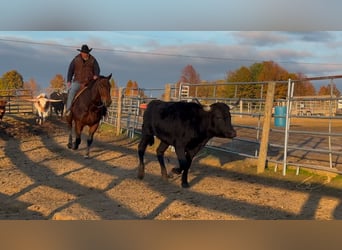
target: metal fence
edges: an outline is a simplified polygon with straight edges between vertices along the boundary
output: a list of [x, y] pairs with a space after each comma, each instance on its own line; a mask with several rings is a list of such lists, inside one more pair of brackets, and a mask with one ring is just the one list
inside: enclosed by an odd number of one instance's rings
[[6, 113], [9, 114], [30, 114], [35, 112], [35, 110], [33, 102], [29, 101], [28, 100], [33, 98], [39, 94], [44, 93], [50, 96], [51, 93], [55, 91], [64, 92], [66, 91], [64, 89], [56, 88], [49, 88], [51, 87], [40, 90], [33, 90], [28, 88], [18, 89], [6, 89], [0, 90], [0, 100], [5, 100], [7, 101], [6, 106]]
[[[154, 89], [143, 89], [128, 91], [122, 88], [112, 97], [113, 101], [103, 122], [113, 125], [116, 129], [116, 134], [126, 133], [130, 138], [140, 134], [143, 117], [143, 113], [147, 103], [154, 99], [158, 99], [182, 101], [191, 101], [195, 98], [203, 104], [210, 104], [216, 102], [223, 102], [229, 104], [234, 104], [239, 101], [238, 105], [232, 112], [232, 122], [239, 135], [233, 139], [214, 138], [207, 143], [207, 147], [218, 150], [233, 153], [245, 157], [258, 159], [259, 164], [263, 165], [262, 155], [266, 155], [265, 162], [273, 162], [276, 170], [280, 165], [285, 176], [288, 166], [295, 166], [298, 174], [301, 167], [320, 170], [342, 174], [342, 110], [341, 99], [332, 92], [334, 81], [342, 76], [325, 76], [327, 77], [309, 78], [305, 79], [314, 82], [320, 80], [329, 81], [331, 91], [330, 95], [320, 96], [294, 96], [294, 89], [298, 81], [278, 81], [273, 83], [286, 87], [288, 93], [284, 99], [272, 99], [271, 103], [267, 103], [270, 82], [215, 83], [192, 85], [184, 83], [179, 85], [173, 84], [166, 84], [164, 88]], [[33, 107], [31, 103], [24, 101], [24, 99], [32, 98], [33, 94], [27, 90], [16, 90], [16, 92], [0, 92], [1, 98], [9, 101], [6, 107], [8, 113], [33, 113]], [[240, 88], [247, 84], [253, 86], [258, 98], [251, 98], [247, 96], [238, 96]], [[228, 86], [235, 91], [230, 92], [229, 97], [222, 96], [222, 88]], [[277, 113], [280, 109], [281, 113]]]
[[[130, 138], [140, 133], [142, 122], [142, 116], [146, 103], [153, 99], [161, 99], [191, 101], [195, 98], [202, 103], [210, 104], [216, 102], [223, 102], [229, 104], [235, 104], [239, 99], [239, 106], [232, 111], [232, 122], [239, 135], [233, 139], [214, 138], [207, 143], [207, 147], [218, 150], [232, 153], [251, 158], [260, 158], [260, 152], [263, 130], [270, 129], [267, 142], [266, 162], [273, 162], [276, 170], [280, 165], [285, 176], [288, 166], [294, 166], [297, 170], [297, 175], [302, 167], [342, 174], [342, 118], [337, 112], [339, 98], [332, 94], [327, 96], [297, 97], [293, 95], [294, 86], [298, 82], [289, 80], [274, 82], [278, 85], [284, 85], [287, 89], [287, 96], [283, 99], [272, 100], [272, 117], [270, 127], [265, 127], [266, 91], [268, 82], [226, 83], [195, 86], [189, 84], [173, 85], [169, 84], [163, 89], [140, 89], [139, 93], [146, 93], [142, 96], [124, 95], [124, 88], [120, 92], [119, 97], [113, 99], [113, 103], [104, 122], [114, 125], [118, 128], [117, 133], [126, 133]], [[236, 94], [228, 98], [219, 96], [219, 88], [226, 85], [238, 86], [252, 84], [260, 91], [259, 98], [237, 97]], [[329, 85], [342, 76], [328, 76], [324, 77], [306, 79], [311, 81], [320, 80], [328, 80]], [[275, 111], [277, 107], [284, 107], [285, 113], [277, 115]], [[199, 88], [210, 87], [205, 96]], [[299, 112], [300, 108], [310, 108], [311, 112]]]
[[32, 91], [28, 89], [13, 89], [9, 90], [0, 90], [0, 99], [5, 100], [7, 101], [6, 108], [6, 113], [12, 114], [19, 113], [32, 113], [34, 108], [32, 103], [26, 101], [24, 100], [32, 98]]

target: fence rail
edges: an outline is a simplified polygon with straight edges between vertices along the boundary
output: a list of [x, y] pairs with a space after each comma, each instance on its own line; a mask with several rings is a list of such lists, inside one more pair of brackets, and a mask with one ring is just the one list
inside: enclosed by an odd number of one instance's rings
[[24, 100], [27, 99], [31, 99], [33, 95], [32, 96], [32, 91], [28, 89], [19, 89], [13, 90], [0, 90], [0, 99], [8, 101], [7, 102], [6, 109], [6, 113], [12, 114], [23, 113], [32, 113], [34, 109], [32, 103]]

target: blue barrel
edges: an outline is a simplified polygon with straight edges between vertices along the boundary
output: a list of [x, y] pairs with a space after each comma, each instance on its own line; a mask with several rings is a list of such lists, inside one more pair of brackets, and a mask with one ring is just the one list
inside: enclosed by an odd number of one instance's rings
[[274, 121], [274, 125], [277, 127], [285, 127], [286, 125], [286, 106], [276, 106], [275, 108]]

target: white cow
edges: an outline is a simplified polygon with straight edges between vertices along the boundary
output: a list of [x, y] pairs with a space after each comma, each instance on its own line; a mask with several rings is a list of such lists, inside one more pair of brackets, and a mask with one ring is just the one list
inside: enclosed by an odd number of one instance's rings
[[30, 101], [34, 103], [34, 106], [37, 112], [38, 118], [37, 116], [36, 122], [41, 125], [45, 122], [45, 120], [49, 113], [50, 108], [50, 102], [61, 102], [61, 100], [56, 100], [48, 98], [48, 97], [45, 93], [41, 93], [35, 98], [26, 100]]

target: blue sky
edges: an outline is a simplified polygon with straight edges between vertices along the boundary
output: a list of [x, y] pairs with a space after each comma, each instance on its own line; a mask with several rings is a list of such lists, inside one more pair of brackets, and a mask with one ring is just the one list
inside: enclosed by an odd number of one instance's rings
[[213, 81], [225, 78], [227, 72], [235, 70], [242, 66], [249, 66], [254, 63], [266, 60], [273, 60], [290, 72], [301, 73], [310, 76], [342, 75], [342, 31], [311, 31], [305, 32], [271, 31], [0, 31], [0, 75], [14, 68], [23, 75], [25, 82], [32, 78], [43, 88], [48, 86], [51, 79], [57, 74], [61, 74], [66, 77], [67, 68], [72, 58], [78, 53], [76, 49], [80, 48], [82, 44], [87, 44], [93, 49], [92, 53], [98, 60], [101, 67], [101, 73], [105, 75], [112, 73], [115, 80], [119, 86], [125, 86], [128, 80], [137, 81], [140, 88], [162, 88], [167, 83], [174, 83], [179, 80], [182, 70], [186, 65], [191, 64], [200, 75], [201, 80]]

